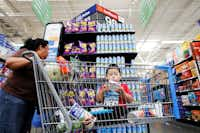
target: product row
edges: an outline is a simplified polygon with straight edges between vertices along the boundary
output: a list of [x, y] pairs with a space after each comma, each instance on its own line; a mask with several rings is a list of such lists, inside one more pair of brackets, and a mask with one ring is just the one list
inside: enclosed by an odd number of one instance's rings
[[114, 52], [114, 53], [117, 52], [134, 52], [136, 51], [135, 36], [136, 35], [128, 34], [123, 34], [125, 35], [119, 34], [121, 35], [98, 35], [96, 39], [97, 47], [97, 52], [99, 53]]
[[76, 32], [74, 33], [83, 32], [96, 32], [96, 24], [97, 26], [96, 21], [81, 21], [79, 22], [68, 22], [66, 23], [65, 32], [67, 33]]
[[192, 108], [192, 110], [186, 107], [183, 107], [183, 105], [182, 100], [180, 95], [178, 98], [178, 103], [180, 115], [181, 119], [186, 119], [196, 121], [200, 121], [200, 110], [193, 110]]
[[200, 91], [196, 92], [190, 92], [186, 95], [182, 95], [181, 98], [183, 105], [184, 106], [200, 106]]
[[198, 72], [196, 66], [196, 64], [195, 60], [191, 60], [193, 61], [185, 61], [185, 62], [180, 64], [180, 65], [175, 66], [176, 74], [177, 81], [182, 80], [193, 77], [197, 77], [198, 76]]
[[119, 23], [111, 24], [100, 24], [98, 23], [97, 25], [96, 21], [81, 21], [79, 22], [66, 22], [65, 28], [65, 32], [67, 33], [76, 32], [76, 33], [78, 32], [82, 33], [80, 32], [97, 32], [95, 31], [100, 32], [134, 32], [134, 29], [132, 24], [123, 24]]
[[200, 83], [198, 79], [194, 80], [190, 80], [185, 82], [178, 86], [176, 91], [178, 92], [189, 91], [194, 90], [200, 88]]
[[126, 24], [116, 23], [114, 24], [97, 24], [97, 31], [100, 32], [133, 32], [134, 30], [133, 25], [131, 24]]
[[66, 43], [64, 46], [64, 51], [63, 55], [66, 56], [64, 55], [77, 54], [91, 54], [96, 53], [96, 43], [94, 42], [87, 43], [85, 42], [80, 41], [76, 42]]
[[125, 125], [127, 126], [123, 125], [119, 125], [115, 126], [108, 128], [110, 127], [101, 128], [97, 129], [97, 133], [148, 133], [147, 125], [145, 124], [141, 125]]

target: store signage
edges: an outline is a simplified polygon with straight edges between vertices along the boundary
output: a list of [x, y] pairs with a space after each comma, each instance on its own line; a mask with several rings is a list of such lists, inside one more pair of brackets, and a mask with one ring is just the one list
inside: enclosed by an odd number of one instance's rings
[[82, 13], [78, 16], [72, 19], [72, 21], [78, 21], [82, 20], [95, 13], [96, 11], [96, 5], [95, 5], [91, 7]]
[[36, 16], [41, 22], [43, 25], [44, 25], [50, 22], [51, 20], [52, 13], [51, 8], [48, 2], [48, 0], [33, 0], [32, 3], [32, 9]]
[[46, 40], [49, 42], [49, 54], [47, 58], [47, 60], [55, 61], [57, 56], [58, 48], [60, 42], [61, 34], [63, 26], [63, 24], [61, 23], [49, 23], [51, 24], [47, 24], [45, 29], [44, 38]]
[[150, 20], [151, 17], [154, 12], [155, 8], [156, 8], [157, 0], [141, 0], [140, 7], [140, 19], [143, 26], [146, 26]]
[[72, 19], [72, 23], [73, 21], [88, 20], [98, 20], [96, 21], [100, 20], [101, 22], [99, 23], [102, 23], [102, 20], [104, 20], [103, 22], [106, 23], [104, 22], [109, 23], [117, 23], [119, 22], [124, 23], [124, 18], [120, 17], [118, 14], [103, 7], [97, 4], [95, 4], [95, 5], [91, 7], [76, 17]]

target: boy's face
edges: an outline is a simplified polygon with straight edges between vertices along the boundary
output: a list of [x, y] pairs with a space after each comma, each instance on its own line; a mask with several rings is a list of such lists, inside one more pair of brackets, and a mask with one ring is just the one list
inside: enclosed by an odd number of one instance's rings
[[107, 80], [113, 80], [111, 81], [119, 82], [121, 78], [121, 76], [119, 70], [115, 68], [112, 68], [108, 70], [106, 77], [107, 75], [106, 79], [107, 77]]

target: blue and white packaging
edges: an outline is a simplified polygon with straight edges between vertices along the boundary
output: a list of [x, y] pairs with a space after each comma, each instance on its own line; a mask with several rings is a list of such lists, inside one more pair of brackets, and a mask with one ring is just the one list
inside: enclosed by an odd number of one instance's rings
[[126, 128], [126, 132], [128, 133], [132, 133], [132, 130], [131, 125], [127, 125]]
[[122, 128], [120, 124], [117, 128], [117, 133], [122, 133]]
[[142, 126], [141, 125], [137, 125], [137, 133], [142, 133]]
[[113, 126], [112, 129], [112, 133], [117, 133], [117, 128]]
[[137, 133], [137, 126], [133, 125], [132, 126], [132, 133]]
[[142, 126], [142, 133], [147, 133], [148, 131], [147, 130], [147, 126], [148, 125], [144, 124]]

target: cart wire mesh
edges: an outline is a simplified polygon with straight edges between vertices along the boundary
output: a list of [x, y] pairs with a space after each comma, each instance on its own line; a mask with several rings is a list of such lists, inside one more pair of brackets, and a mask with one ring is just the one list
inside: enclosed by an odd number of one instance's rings
[[[38, 98], [39, 107], [42, 124], [43, 132], [52, 133], [58, 132], [62, 132], [63, 127], [67, 127], [68, 131], [72, 130], [68, 127], [72, 125], [72, 129], [73, 131], [77, 130], [86, 131], [94, 129], [98, 129], [104, 127], [111, 127], [121, 125], [131, 125], [144, 124], [159, 121], [168, 121], [173, 119], [173, 106], [172, 106], [170, 89], [167, 72], [159, 70], [152, 66], [146, 65], [117, 64], [120, 70], [120, 82], [117, 84], [110, 83], [106, 75], [109, 64], [86, 62], [71, 62], [67, 61], [63, 62], [42, 62], [34, 56], [33, 64]], [[77, 122], [77, 120], [70, 116], [69, 111], [74, 104], [77, 103], [96, 118], [93, 127], [88, 127], [87, 125]], [[98, 101], [97, 98], [103, 85], [109, 87], [112, 93], [107, 93], [110, 95], [104, 95], [103, 101]], [[115, 92], [116, 87], [129, 88], [124, 92], [132, 97], [132, 101], [126, 101], [125, 96]], [[66, 117], [67, 114], [66, 122], [63, 122], [61, 117]], [[60, 111], [63, 115], [59, 115]]]

